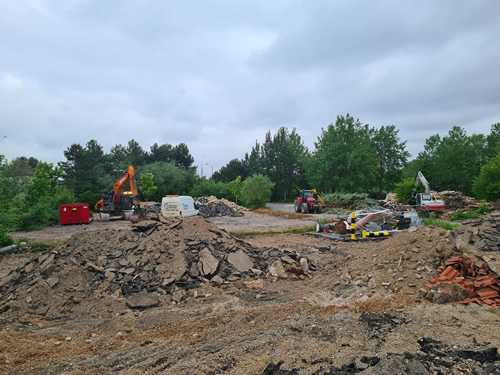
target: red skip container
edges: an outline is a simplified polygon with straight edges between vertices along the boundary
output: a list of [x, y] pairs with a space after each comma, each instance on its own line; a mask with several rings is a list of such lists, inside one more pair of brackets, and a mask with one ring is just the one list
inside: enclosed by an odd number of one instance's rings
[[87, 224], [91, 221], [90, 217], [89, 204], [87, 203], [78, 203], [74, 204], [60, 204], [60, 225], [71, 224]]

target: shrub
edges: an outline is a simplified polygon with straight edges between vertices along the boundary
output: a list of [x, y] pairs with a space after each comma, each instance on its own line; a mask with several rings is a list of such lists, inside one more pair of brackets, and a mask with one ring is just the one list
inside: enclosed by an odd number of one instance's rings
[[461, 220], [470, 219], [478, 217], [483, 214], [489, 212], [490, 210], [489, 206], [484, 202], [483, 202], [477, 210], [469, 211], [464, 213], [462, 210], [458, 209], [455, 213], [455, 214], [450, 217], [450, 220], [454, 221]]
[[223, 198], [230, 200], [233, 200], [233, 195], [229, 183], [217, 182], [213, 180], [203, 180], [194, 185], [190, 191], [190, 195], [194, 197], [215, 196], [220, 199]]
[[254, 208], [261, 207], [265, 207], [266, 204], [270, 199], [274, 185], [268, 177], [258, 174], [250, 177], [245, 180], [243, 188], [241, 193], [243, 198], [246, 202], [249, 207]]
[[323, 199], [327, 205], [339, 208], [352, 209], [356, 209], [374, 205], [374, 202], [370, 199], [366, 193], [341, 193], [337, 192], [337, 193], [322, 195]]
[[4, 228], [0, 227], [0, 247], [8, 246], [14, 243], [13, 239], [7, 234], [7, 232]]

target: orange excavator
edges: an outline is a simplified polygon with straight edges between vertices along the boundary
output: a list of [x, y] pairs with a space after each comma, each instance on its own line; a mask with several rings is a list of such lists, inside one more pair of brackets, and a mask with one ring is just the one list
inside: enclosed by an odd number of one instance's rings
[[[102, 194], [102, 199], [95, 205], [95, 209], [105, 213], [121, 213], [121, 212], [133, 209], [133, 205], [137, 205], [139, 203], [137, 199], [138, 194], [137, 189], [137, 185], [135, 176], [135, 172], [132, 166], [129, 166], [121, 178], [116, 181], [112, 192], [106, 192]], [[124, 186], [129, 182], [131, 191], [123, 191]]]

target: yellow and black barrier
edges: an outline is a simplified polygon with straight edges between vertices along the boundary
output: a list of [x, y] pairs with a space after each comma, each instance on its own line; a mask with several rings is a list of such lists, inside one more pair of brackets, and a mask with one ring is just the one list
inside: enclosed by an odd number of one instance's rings
[[390, 236], [391, 233], [389, 232], [370, 232], [362, 231], [362, 236], [363, 238], [372, 237], [381, 237]]
[[351, 240], [356, 240], [356, 239], [355, 230], [356, 232], [355, 225], [355, 212], [352, 212], [351, 215]]

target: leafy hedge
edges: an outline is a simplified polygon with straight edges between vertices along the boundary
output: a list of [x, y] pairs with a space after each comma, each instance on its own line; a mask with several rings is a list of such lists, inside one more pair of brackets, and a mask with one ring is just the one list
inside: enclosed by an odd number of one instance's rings
[[321, 196], [327, 205], [332, 207], [348, 209], [357, 209], [369, 206], [373, 206], [374, 202], [369, 198], [368, 194], [364, 193], [341, 193], [337, 192], [337, 193], [326, 194]]

